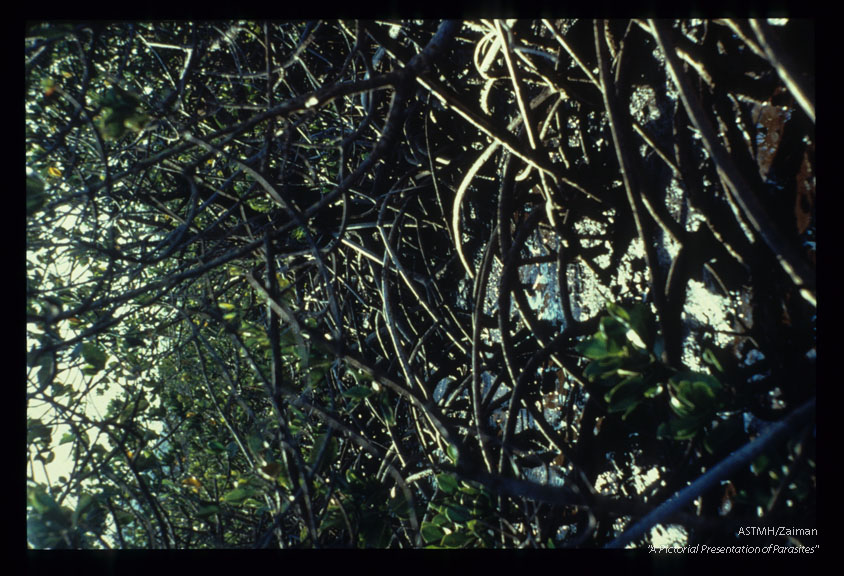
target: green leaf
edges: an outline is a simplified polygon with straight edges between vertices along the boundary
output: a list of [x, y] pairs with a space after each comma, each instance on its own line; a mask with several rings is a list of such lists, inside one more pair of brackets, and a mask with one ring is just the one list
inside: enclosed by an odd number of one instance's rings
[[337, 505], [332, 502], [328, 507], [319, 526], [319, 531], [322, 533], [332, 529], [341, 528], [345, 526], [345, 522], [342, 513]]
[[608, 405], [608, 412], [613, 413], [624, 412], [624, 419], [630, 414], [644, 397], [642, 384], [643, 380], [642, 376], [638, 375], [632, 377], [628, 377], [605, 394], [604, 398]]
[[103, 106], [96, 120], [97, 125], [106, 140], [114, 140], [123, 136], [128, 130], [135, 131], [140, 131], [146, 126], [150, 119], [146, 114], [138, 109], [141, 102], [139, 97], [116, 86], [112, 86], [100, 97], [100, 104]]
[[90, 372], [95, 374], [104, 368], [108, 357], [101, 347], [94, 343], [90, 342], [86, 342], [82, 344], [81, 350], [83, 358], [90, 367]]
[[31, 444], [38, 440], [40, 440], [45, 443], [49, 444], [52, 436], [52, 429], [39, 420], [37, 419], [27, 418], [27, 443]]
[[374, 390], [370, 387], [362, 386], [358, 385], [350, 388], [342, 393], [344, 396], [356, 400], [362, 400], [369, 397], [374, 394]]
[[458, 450], [456, 446], [450, 443], [447, 448], [447, 454], [449, 458], [453, 464], [457, 465], [458, 459]]
[[440, 490], [447, 494], [453, 494], [458, 487], [458, 481], [453, 475], [445, 473], [440, 473], [436, 478], [438, 486]]
[[383, 393], [379, 395], [379, 408], [382, 416], [388, 426], [393, 426], [395, 423], [395, 415], [393, 407], [388, 394]]
[[679, 441], [691, 439], [697, 435], [704, 427], [706, 421], [696, 418], [684, 418], [680, 417], [669, 421], [660, 425], [658, 429], [658, 437], [663, 438], [672, 438]]
[[442, 527], [450, 526], [451, 522], [446, 515], [438, 513], [432, 518], [431, 522], [436, 525]]
[[712, 366], [719, 372], [723, 373], [724, 369], [711, 348], [706, 347], [703, 352], [702, 357], [703, 361]]
[[421, 527], [421, 532], [422, 536], [426, 543], [439, 542], [444, 535], [442, 528], [432, 523], [423, 523]]
[[647, 398], [654, 398], [660, 394], [661, 394], [663, 390], [663, 386], [658, 383], [656, 385], [652, 385], [648, 387], [644, 390], [643, 395]]
[[469, 495], [476, 495], [482, 493], [479, 489], [464, 481], [461, 481], [459, 489], [462, 492]]
[[605, 335], [598, 333], [593, 336], [586, 339], [575, 346], [575, 350], [588, 358], [595, 360], [598, 360], [606, 357], [609, 353], [607, 349], [607, 341]]
[[106, 510], [100, 501], [99, 497], [86, 493], [79, 498], [75, 509], [72, 515], [72, 523], [84, 532], [88, 531], [100, 534], [104, 527], [104, 522], [106, 518]]
[[60, 507], [59, 506], [51, 495], [46, 492], [45, 487], [41, 485], [28, 488], [28, 504], [37, 512], [43, 515], [52, 512], [58, 511]]
[[263, 448], [263, 438], [258, 434], [253, 434], [247, 437], [247, 442], [248, 446], [252, 454], [255, 455], [259, 454]]
[[196, 516], [203, 519], [206, 519], [220, 512], [220, 507], [216, 505], [207, 505], [202, 507], [197, 511]]
[[290, 233], [291, 237], [298, 241], [302, 241], [305, 239], [306, 233], [305, 229], [301, 227], [295, 227]]
[[37, 454], [36, 459], [41, 461], [45, 464], [48, 464], [55, 460], [55, 453], [51, 451], [42, 451]]
[[693, 421], [689, 422], [680, 420], [675, 428], [674, 436], [676, 440], [687, 440], [696, 436], [701, 430], [703, 426], [698, 422]]
[[462, 548], [466, 546], [475, 539], [470, 533], [462, 531], [456, 531], [449, 534], [445, 535], [441, 542], [444, 547], [451, 548]]
[[605, 336], [607, 344], [607, 350], [608, 354], [613, 355], [620, 354], [624, 349], [627, 343], [627, 335], [628, 327], [617, 319], [611, 316], [605, 316], [600, 319], [599, 325], [600, 333]]
[[723, 388], [719, 381], [709, 375], [695, 372], [680, 372], [671, 377], [669, 384], [672, 394], [670, 405], [673, 411], [681, 417], [694, 415], [701, 416], [715, 411], [720, 406], [720, 395]]
[[[642, 303], [637, 303], [627, 307], [623, 307], [616, 304], [612, 303], [607, 306], [608, 312], [622, 324], [627, 330], [625, 333], [627, 340], [637, 348], [647, 348], [650, 344], [650, 332], [648, 326], [651, 315], [648, 306]], [[631, 330], [637, 336], [632, 338]]]
[[50, 384], [54, 374], [55, 364], [55, 359], [53, 354], [44, 354], [39, 361], [39, 370], [37, 375], [40, 387], [43, 389]]
[[249, 498], [259, 495], [257, 491], [248, 486], [244, 486], [231, 490], [222, 497], [222, 501], [232, 504], [240, 504]]
[[465, 506], [453, 504], [449, 504], [446, 510], [446, 515], [448, 519], [457, 524], [460, 524], [464, 523], [472, 517], [469, 511]]
[[611, 385], [615, 384], [610, 379], [616, 376], [616, 371], [624, 365], [625, 361], [624, 357], [613, 356], [590, 362], [588, 366], [584, 369], [583, 374], [590, 382], [594, 382], [598, 380], [609, 380], [605, 384]]

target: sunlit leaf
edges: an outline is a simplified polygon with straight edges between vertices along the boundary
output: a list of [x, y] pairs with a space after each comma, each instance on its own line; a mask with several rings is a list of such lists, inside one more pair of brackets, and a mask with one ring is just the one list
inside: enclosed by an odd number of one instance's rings
[[458, 461], [458, 450], [456, 446], [450, 443], [447, 448], [447, 454], [449, 458], [453, 464], [457, 465]]
[[707, 347], [703, 350], [702, 359], [708, 364], [712, 366], [719, 372], [724, 372], [724, 368], [711, 348]]
[[622, 323], [627, 329], [626, 336], [631, 343], [640, 348], [647, 348], [650, 344], [651, 335], [648, 324], [651, 313], [647, 305], [640, 302], [625, 307], [612, 303], [607, 306], [607, 310], [611, 315]]
[[233, 504], [240, 504], [248, 498], [255, 495], [256, 491], [247, 486], [233, 489], [227, 493], [222, 497], [222, 501]]
[[608, 355], [606, 337], [602, 334], [599, 333], [577, 344], [575, 348], [578, 352], [591, 359], [602, 359]]
[[678, 416], [688, 416], [694, 414], [704, 414], [714, 410], [719, 406], [722, 386], [716, 379], [709, 375], [695, 372], [680, 372], [671, 377], [669, 384], [672, 394], [670, 406]]
[[202, 485], [201, 481], [194, 476], [190, 476], [182, 480], [182, 485], [190, 487], [193, 491], [198, 492]]

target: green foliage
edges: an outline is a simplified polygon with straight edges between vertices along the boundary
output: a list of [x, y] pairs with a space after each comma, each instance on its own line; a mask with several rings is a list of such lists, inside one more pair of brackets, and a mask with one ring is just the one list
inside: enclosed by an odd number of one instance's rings
[[388, 546], [396, 528], [409, 517], [410, 509], [409, 504], [400, 490], [390, 489], [388, 485], [373, 478], [367, 478], [350, 468], [341, 476], [335, 476], [333, 481], [338, 483], [340, 489], [336, 497], [329, 502], [319, 528], [320, 538], [327, 542], [344, 542], [350, 539], [355, 547], [364, 548], [383, 548]]
[[238, 487], [224, 494], [221, 501], [226, 503], [235, 505], [244, 504], [248, 502], [253, 501], [262, 494], [262, 491], [253, 487], [247, 485], [247, 486]]
[[107, 509], [101, 497], [86, 493], [79, 496], [75, 509], [60, 505], [42, 484], [32, 484], [27, 487], [27, 539], [31, 546], [38, 548], [63, 549], [70, 548], [78, 548], [90, 545], [94, 538], [102, 534], [105, 528]]
[[723, 387], [716, 379], [709, 375], [693, 372], [681, 372], [671, 376], [668, 384], [670, 396], [670, 406], [677, 418], [668, 423], [663, 423], [660, 428], [660, 434], [680, 440], [692, 438], [704, 429], [713, 419], [718, 411], [723, 408]]
[[292, 229], [290, 234], [292, 238], [300, 242], [304, 242], [306, 235], [306, 230], [302, 227], [297, 227]]
[[[622, 419], [626, 419], [641, 406], [664, 401], [667, 388], [670, 407], [676, 418], [659, 424], [658, 435], [679, 440], [692, 439], [705, 429], [726, 406], [725, 389], [714, 376], [697, 372], [677, 372], [661, 362], [655, 349], [660, 343], [652, 327], [656, 324], [645, 305], [635, 304], [627, 308], [610, 302], [607, 306], [607, 315], [600, 319], [598, 332], [578, 344], [575, 349], [591, 360], [582, 373], [599, 390], [610, 414], [621, 414]], [[720, 368], [710, 350], [709, 361]]]
[[644, 402], [661, 394], [668, 370], [657, 361], [657, 356], [646, 347], [649, 342], [653, 346], [653, 321], [643, 304], [635, 304], [628, 309], [616, 304], [607, 304], [607, 315], [600, 319], [598, 332], [578, 344], [576, 350], [591, 360], [583, 372], [589, 382], [595, 383], [600, 391], [610, 413], [621, 413], [624, 420]]
[[335, 462], [338, 454], [339, 446], [338, 440], [328, 431], [320, 434], [315, 440], [310, 453], [307, 459], [308, 464], [318, 472], [324, 471], [327, 466]]
[[492, 497], [486, 490], [458, 480], [452, 474], [442, 473], [435, 478], [438, 490], [436, 497], [428, 504], [427, 520], [421, 524], [421, 534], [428, 548], [485, 548], [494, 546], [494, 531], [492, 527], [496, 525], [496, 512]]
[[129, 131], [137, 132], [142, 130], [150, 120], [148, 116], [140, 110], [141, 102], [137, 96], [113, 84], [104, 93], [100, 99], [102, 109], [97, 118], [97, 125], [104, 139], [109, 140], [118, 140]]
[[104, 350], [98, 345], [92, 342], [87, 342], [82, 344], [81, 351], [83, 357], [87, 364], [83, 367], [83, 371], [87, 374], [94, 375], [104, 368], [108, 357]]

